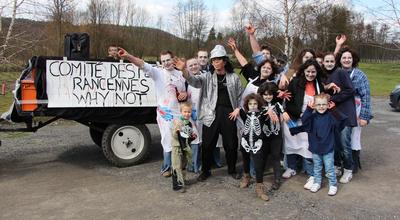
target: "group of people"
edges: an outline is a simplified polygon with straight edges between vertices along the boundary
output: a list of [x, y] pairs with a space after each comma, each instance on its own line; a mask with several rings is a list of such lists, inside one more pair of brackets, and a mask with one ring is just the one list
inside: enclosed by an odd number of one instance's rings
[[[167, 177], [172, 175], [174, 190], [185, 191], [185, 170], [200, 172], [197, 181], [205, 181], [210, 177], [217, 143], [220, 135], [225, 153], [228, 174], [235, 179], [241, 179], [239, 183], [240, 188], [247, 188], [252, 183], [251, 178], [255, 177], [256, 185], [255, 190], [258, 197], [265, 201], [269, 200], [263, 180], [265, 165], [269, 159], [273, 169], [274, 177], [271, 189], [278, 190], [282, 182], [281, 178], [289, 179], [303, 170], [308, 176], [304, 188], [316, 193], [322, 187], [322, 168], [325, 167], [325, 174], [328, 178], [329, 187], [328, 195], [336, 195], [338, 187], [337, 176], [342, 184], [348, 183], [361, 166], [359, 157], [361, 148], [361, 128], [367, 125], [372, 117], [369, 82], [366, 76], [358, 67], [359, 57], [350, 47], [343, 46], [347, 36], [341, 35], [336, 38], [336, 48], [334, 52], [327, 52], [318, 59], [313, 49], [303, 49], [295, 59], [292, 67], [288, 68], [286, 55], [272, 56], [269, 46], [260, 46], [256, 39], [254, 26], [248, 24], [245, 28], [250, 40], [254, 62], [249, 62], [241, 53], [234, 40], [230, 38], [227, 44], [232, 50], [241, 67], [240, 75], [248, 82], [244, 89], [239, 75], [234, 73], [234, 69], [225, 49], [222, 45], [216, 45], [208, 58], [208, 51], [200, 50], [195, 57], [186, 60], [175, 58], [172, 52], [166, 51], [160, 53], [161, 67], [153, 66], [129, 53], [122, 48], [118, 48], [118, 56], [131, 62], [143, 70], [154, 80], [157, 97], [157, 121], [160, 131], [164, 157], [161, 173]], [[243, 172], [240, 176], [236, 169], [238, 146], [242, 152], [243, 164]], [[286, 170], [281, 172], [282, 159]]]

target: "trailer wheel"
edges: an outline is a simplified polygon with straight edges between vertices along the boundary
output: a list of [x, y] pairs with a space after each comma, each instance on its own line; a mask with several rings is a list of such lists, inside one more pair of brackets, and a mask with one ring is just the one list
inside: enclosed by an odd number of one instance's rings
[[103, 132], [101, 132], [92, 128], [89, 128], [90, 136], [95, 144], [100, 147], [102, 147], [102, 140]]
[[145, 125], [109, 125], [105, 130], [103, 134], [102, 143], [102, 147], [103, 153], [108, 160], [114, 165], [118, 167], [125, 167], [138, 164], [142, 162], [146, 159], [148, 155], [151, 142], [151, 137], [149, 131]]

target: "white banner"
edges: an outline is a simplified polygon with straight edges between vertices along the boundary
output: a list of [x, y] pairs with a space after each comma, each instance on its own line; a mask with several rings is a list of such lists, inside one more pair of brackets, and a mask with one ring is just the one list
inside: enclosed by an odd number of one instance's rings
[[48, 108], [69, 107], [121, 107], [144, 106], [156, 106], [156, 97], [153, 80], [136, 66], [131, 63], [113, 62], [86, 61], [46, 60], [46, 84], [48, 99]]

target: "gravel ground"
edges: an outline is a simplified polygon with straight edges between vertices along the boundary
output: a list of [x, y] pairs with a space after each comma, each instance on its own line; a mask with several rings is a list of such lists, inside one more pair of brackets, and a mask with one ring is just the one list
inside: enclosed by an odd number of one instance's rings
[[[162, 161], [162, 149], [159, 142], [160, 136], [156, 126], [149, 125], [153, 140], [151, 156], [144, 164], [126, 168], [118, 168], [111, 166], [103, 156], [101, 150], [90, 140], [88, 128], [71, 122], [50, 125], [34, 133], [0, 133], [0, 138], [3, 142], [0, 152], [0, 219], [169, 219], [387, 219], [400, 219], [400, 187], [400, 168], [398, 160], [400, 156], [399, 140], [400, 130], [400, 112], [394, 112], [389, 108], [386, 98], [374, 98], [373, 102], [374, 120], [363, 132], [362, 171], [355, 175], [351, 184], [339, 185], [338, 195], [331, 197], [327, 195], [326, 179], [321, 190], [314, 194], [301, 188], [307, 179], [302, 173], [284, 182], [280, 190], [269, 193], [270, 201], [264, 202], [256, 198], [253, 183], [249, 189], [238, 189], [238, 181], [226, 175], [226, 167], [215, 170], [212, 178], [204, 182], [191, 184], [186, 193], [178, 193], [171, 190], [171, 180], [160, 176], [159, 171]], [[265, 182], [271, 182], [271, 175], [266, 175]], [[189, 179], [196, 179], [195, 175], [189, 173]]]

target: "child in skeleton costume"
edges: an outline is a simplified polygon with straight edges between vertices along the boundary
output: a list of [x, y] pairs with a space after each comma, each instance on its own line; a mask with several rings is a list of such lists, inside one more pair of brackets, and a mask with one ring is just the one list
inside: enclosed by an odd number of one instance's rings
[[172, 149], [172, 153], [171, 157], [172, 163], [172, 176], [173, 190], [180, 190], [185, 191], [184, 187], [185, 185], [185, 178], [186, 174], [185, 169], [187, 165], [192, 163], [192, 152], [190, 147], [190, 143], [197, 138], [197, 130], [195, 126], [190, 122], [192, 111], [192, 105], [186, 102], [181, 104], [181, 116], [177, 119], [174, 120], [174, 126], [172, 130], [172, 144], [171, 142]]
[[[256, 193], [258, 197], [267, 202], [269, 199], [265, 192], [263, 181], [264, 163], [262, 146], [263, 148], [262, 127], [262, 122], [266, 119], [265, 111], [260, 111], [264, 103], [262, 97], [254, 93], [251, 93], [245, 97], [244, 102], [244, 109], [246, 110], [240, 109], [240, 115], [244, 123], [243, 132], [241, 140], [241, 145], [244, 150], [249, 153], [254, 163], [256, 174]], [[250, 169], [249, 163], [243, 163], [243, 167], [244, 173], [248, 176]]]
[[275, 190], [279, 189], [281, 182], [281, 175], [280, 160], [282, 149], [282, 135], [280, 123], [279, 118], [284, 113], [284, 109], [280, 102], [283, 100], [278, 99], [278, 87], [276, 84], [269, 82], [265, 82], [259, 87], [258, 92], [259, 95], [262, 96], [265, 102], [265, 106], [263, 106], [263, 111], [269, 113], [270, 117], [268, 117], [262, 122], [263, 140], [263, 164], [265, 164], [270, 153], [271, 155], [272, 164], [274, 175], [274, 181], [271, 188]]

